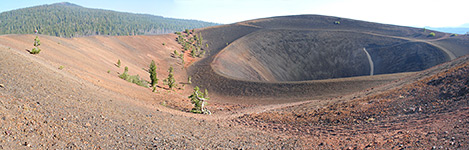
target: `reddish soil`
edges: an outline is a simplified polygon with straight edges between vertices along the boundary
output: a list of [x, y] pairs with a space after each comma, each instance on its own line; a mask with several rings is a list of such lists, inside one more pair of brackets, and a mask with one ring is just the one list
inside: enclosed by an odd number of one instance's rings
[[[209, 47], [203, 47], [207, 50], [207, 57], [194, 59], [185, 54], [186, 66], [182, 66], [180, 59], [170, 56], [175, 49], [181, 49], [174, 34], [154, 36], [98, 36], [66, 39], [39, 35], [42, 45], [40, 54], [32, 55], [26, 51], [32, 48], [35, 35], [0, 35], [0, 149], [212, 149], [420, 149], [469, 149], [468, 114], [469, 56], [462, 56], [467, 53], [467, 37], [448, 37], [441, 33], [434, 37], [426, 37], [417, 29], [375, 24], [331, 17], [294, 16], [264, 19], [196, 30], [201, 33]], [[323, 29], [336, 30], [337, 26], [329, 23], [341, 20], [343, 30], [369, 31], [365, 36], [387, 35], [420, 40], [438, 45], [454, 53], [459, 58], [421, 71], [379, 75], [305, 81], [265, 82], [236, 79], [220, 75], [210, 65], [219, 52], [240, 38], [258, 30], [282, 27], [298, 29], [307, 24], [317, 26], [317, 30]], [[117, 76], [128, 66], [130, 75], [137, 75], [149, 81], [148, 67], [152, 59], [157, 63], [159, 81], [157, 92], [122, 80]], [[203, 115], [188, 113], [192, 106], [188, 98], [195, 85], [209, 89], [210, 98], [208, 109], [212, 111], [213, 115]], [[174, 67], [178, 88], [170, 90], [161, 81], [167, 76], [170, 65]], [[187, 78], [190, 74], [193, 78], [192, 85], [187, 84]], [[123, 64], [120, 68], [115, 65], [119, 58]], [[424, 44], [434, 49], [431, 44]]]
[[307, 104], [298, 105], [261, 113], [245, 115], [233, 120], [235, 124], [240, 124], [263, 130], [291, 135], [301, 136], [310, 141], [308, 147], [313, 147], [331, 149], [408, 149], [430, 149], [434, 147], [438, 149], [469, 149], [468, 122], [469, 106], [468, 102], [469, 98], [469, 58], [465, 57], [448, 70], [426, 77], [428, 72], [419, 73], [415, 75], [422, 79], [411, 84], [362, 98], [353, 98], [341, 102], [329, 103], [311, 102]]

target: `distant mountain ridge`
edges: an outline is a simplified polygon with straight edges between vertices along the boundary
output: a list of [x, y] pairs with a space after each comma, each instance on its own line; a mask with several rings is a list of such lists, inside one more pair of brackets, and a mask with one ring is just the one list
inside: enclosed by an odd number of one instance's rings
[[19, 9], [6, 12], [0, 13], [0, 34], [32, 34], [36, 29], [41, 34], [63, 37], [73, 37], [97, 35], [146, 35], [171, 33], [175, 31], [181, 31], [185, 29], [191, 29], [217, 25], [219, 24], [193, 20], [176, 19], [144, 14], [127, 13], [108, 10], [87, 8], [71, 3], [63, 2], [47, 5], [43, 5]]

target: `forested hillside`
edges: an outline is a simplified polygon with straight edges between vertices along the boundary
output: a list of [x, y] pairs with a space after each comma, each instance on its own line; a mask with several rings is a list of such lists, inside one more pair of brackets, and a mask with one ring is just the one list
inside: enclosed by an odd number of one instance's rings
[[159, 16], [141, 14], [125, 13], [107, 10], [86, 8], [70, 3], [58, 3], [54, 4], [37, 6], [4, 12], [0, 14], [0, 34], [31, 34], [37, 29], [39, 34], [49, 35], [63, 37], [71, 37], [95, 35], [131, 35], [154, 34], [162, 34], [189, 29], [211, 26], [218, 24], [193, 20], [189, 20], [166, 18]]

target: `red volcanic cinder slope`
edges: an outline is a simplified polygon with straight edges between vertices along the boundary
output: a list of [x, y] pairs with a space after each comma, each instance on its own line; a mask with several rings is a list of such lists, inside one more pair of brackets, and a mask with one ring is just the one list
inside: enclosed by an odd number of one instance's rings
[[[75, 148], [80, 149], [311, 149], [426, 149], [437, 148], [468, 149], [468, 97], [469, 37], [436, 32], [436, 36], [428, 36], [428, 30], [367, 22], [335, 17], [312, 15], [302, 15], [266, 18], [194, 30], [196, 35], [203, 35], [202, 49], [208, 53], [202, 58], [191, 58], [188, 50], [184, 54], [186, 64], [172, 54], [174, 50], [182, 52], [182, 46], [177, 43], [176, 34], [152, 36], [97, 36], [74, 38], [62, 38], [40, 35], [1, 35], [0, 41], [0, 149], [49, 149]], [[118, 77], [127, 65], [130, 74], [149, 80], [148, 68], [153, 59], [156, 63], [159, 82], [155, 91], [123, 80]], [[192, 114], [188, 111], [193, 107], [188, 97], [195, 86], [208, 90], [210, 99], [207, 108], [212, 111], [211, 115]], [[171, 90], [161, 82], [167, 77], [170, 65], [174, 68], [174, 73], [178, 86]], [[36, 36], [41, 40], [41, 52], [35, 55], [29, 54]], [[118, 59], [122, 62], [120, 68], [116, 64]], [[195, 35], [182, 34], [188, 38]], [[192, 76], [192, 85], [187, 81]]]

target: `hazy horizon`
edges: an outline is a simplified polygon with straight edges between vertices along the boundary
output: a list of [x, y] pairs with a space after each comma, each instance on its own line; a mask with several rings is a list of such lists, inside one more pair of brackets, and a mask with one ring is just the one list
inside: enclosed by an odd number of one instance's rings
[[0, 12], [4, 12], [17, 9], [47, 4], [63, 2], [67, 2], [90, 8], [94, 8], [125, 12], [154, 15], [172, 18], [185, 19], [190, 19], [217, 23], [228, 24], [253, 19], [277, 16], [309, 14], [314, 14], [346, 18], [388, 24], [417, 27], [469, 27], [469, 15], [466, 15], [465, 8], [469, 2], [461, 0], [431, 1], [416, 0], [412, 1], [399, 0], [389, 1], [363, 0], [352, 1], [340, 0], [319, 1], [299, 0], [192, 0], [147, 0], [119, 1], [103, 0], [97, 1], [75, 0], [50, 0], [32, 1], [20, 0], [3, 2], [0, 8]]

